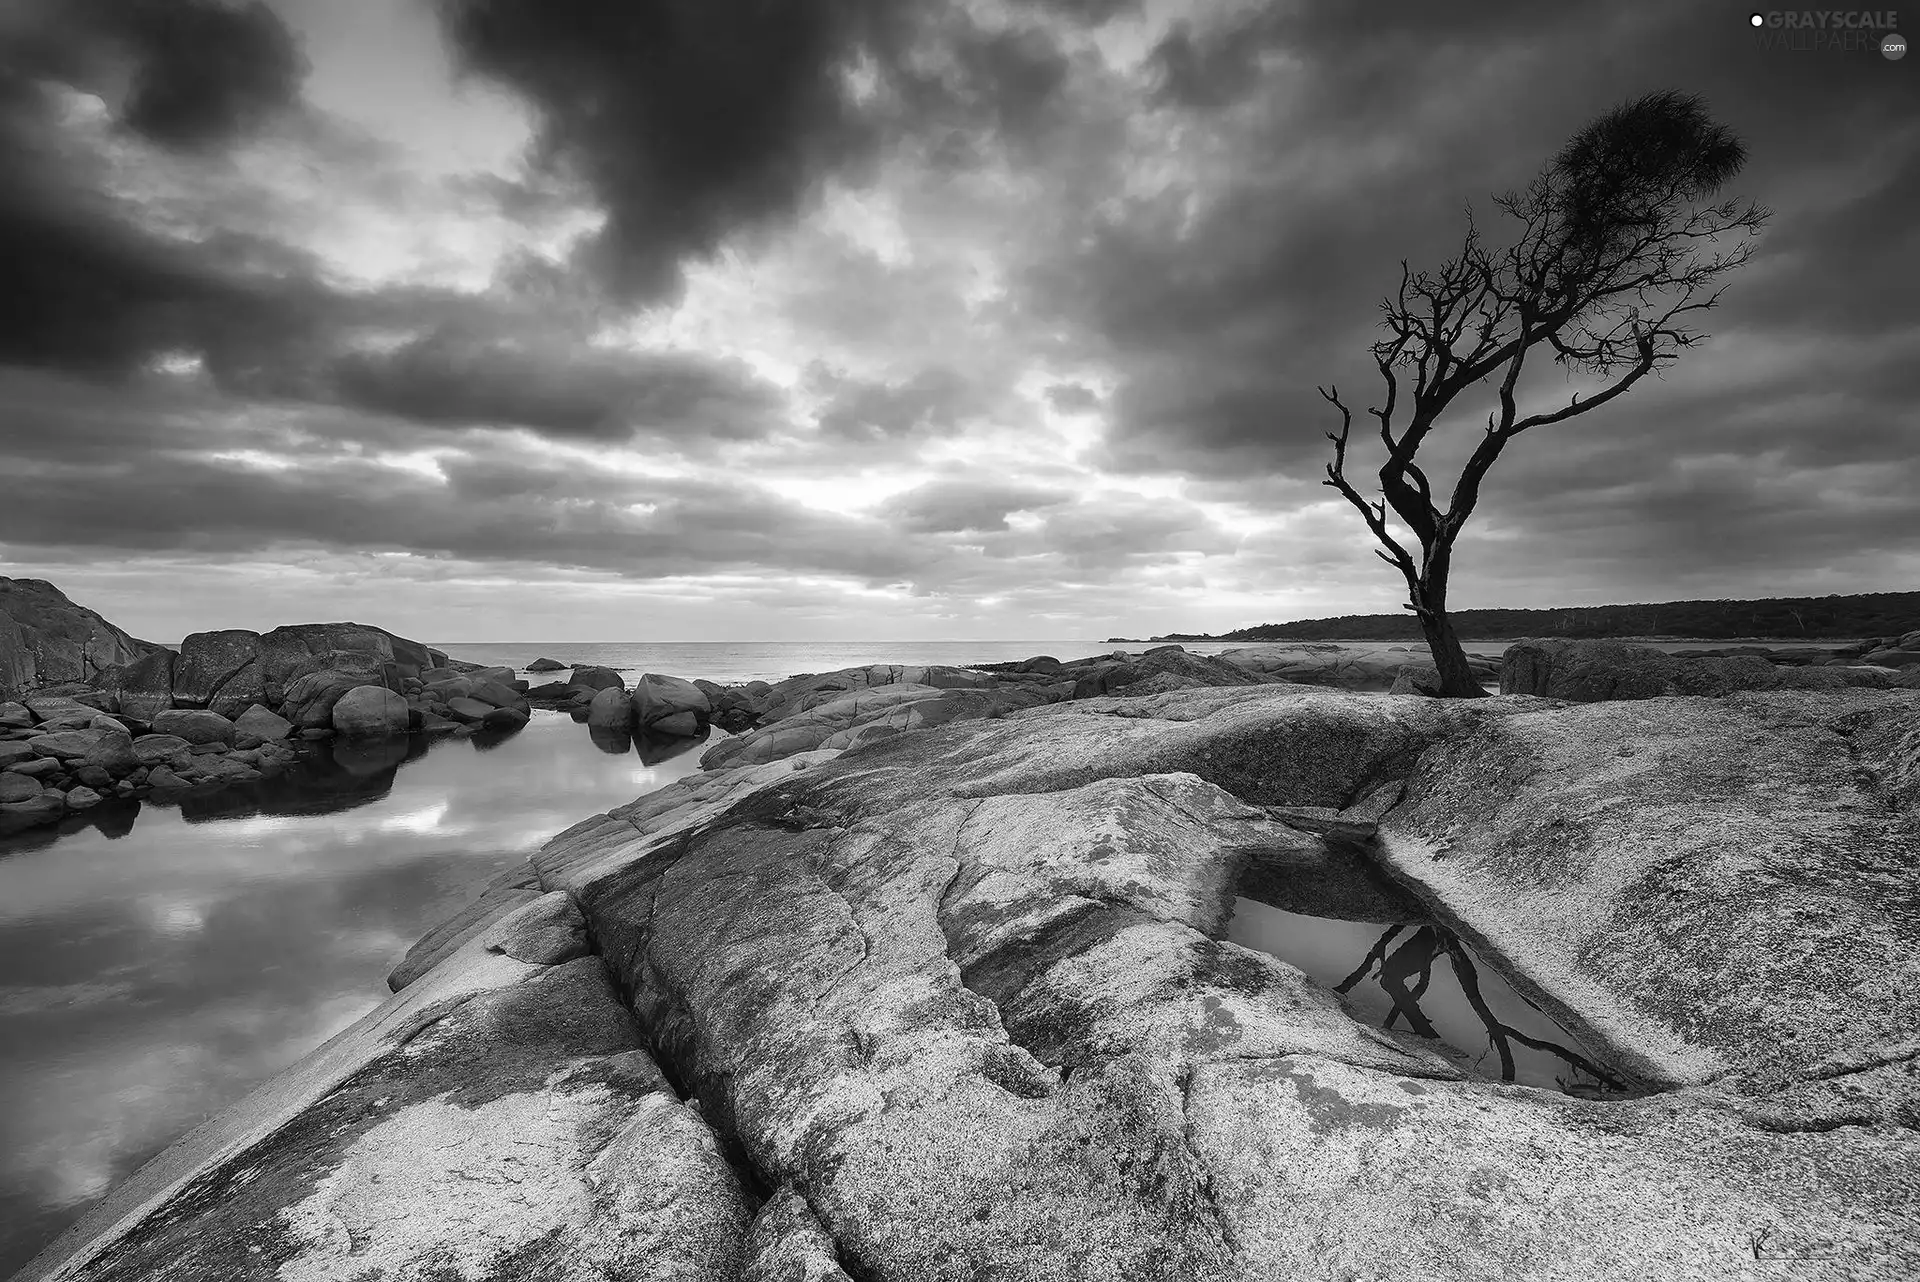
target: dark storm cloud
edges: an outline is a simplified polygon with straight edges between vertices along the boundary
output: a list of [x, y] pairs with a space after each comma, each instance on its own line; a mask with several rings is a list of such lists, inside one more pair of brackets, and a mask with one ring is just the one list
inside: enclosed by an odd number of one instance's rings
[[880, 507], [881, 514], [899, 523], [902, 528], [917, 533], [991, 532], [1008, 530], [1008, 514], [1056, 507], [1072, 498], [1070, 491], [985, 478], [961, 478], [936, 480], [889, 497]]
[[709, 253], [735, 228], [786, 215], [797, 207], [819, 174], [847, 162], [865, 143], [843, 97], [836, 70], [876, 11], [873, 2], [774, 5], [682, 0], [444, 0], [440, 9], [464, 66], [519, 91], [541, 112], [540, 159], [585, 180], [608, 210], [601, 260], [618, 292], [632, 296], [660, 296], [676, 289], [681, 257]]
[[567, 341], [532, 344], [496, 340], [448, 326], [387, 351], [351, 353], [338, 360], [333, 373], [347, 403], [421, 422], [451, 425], [521, 425], [566, 438], [616, 442], [651, 428], [673, 435], [739, 440], [763, 435], [778, 404], [776, 392], [740, 364], [698, 356], [595, 350]]
[[107, 30], [125, 42], [135, 60], [132, 82], [122, 110], [122, 120], [137, 133], [169, 146], [191, 147], [220, 143], [296, 103], [308, 66], [281, 18], [259, 0], [239, 5], [193, 0], [96, 0], [76, 6], [81, 13], [99, 13]]
[[[1029, 20], [1003, 30], [983, 30], [957, 2], [900, 5], [890, 0], [838, 0], [770, 5], [751, 0], [441, 0], [440, 10], [460, 65], [520, 93], [541, 120], [534, 158], [544, 170], [581, 180], [608, 215], [587, 263], [616, 296], [642, 300], [671, 299], [680, 288], [682, 262], [709, 256], [733, 234], [782, 222], [805, 208], [823, 179], [836, 174], [857, 179], [887, 143], [909, 137], [952, 166], [970, 164], [1050, 124], [1054, 100], [1068, 77], [1068, 61], [1037, 17], [1096, 25], [1131, 6], [1099, 0], [1052, 0], [1022, 15]], [[850, 88], [849, 74], [858, 71], [871, 79], [864, 100]]]
[[7, 64], [18, 74], [49, 76], [117, 97], [117, 120], [132, 131], [165, 146], [186, 149], [219, 146], [297, 104], [308, 66], [290, 30], [261, 0], [235, 4], [209, 0], [23, 0], [0, 33]]

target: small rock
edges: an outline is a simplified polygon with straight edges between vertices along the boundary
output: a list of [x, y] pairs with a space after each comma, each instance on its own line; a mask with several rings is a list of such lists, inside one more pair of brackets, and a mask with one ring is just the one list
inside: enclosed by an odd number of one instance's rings
[[92, 788], [84, 785], [69, 790], [66, 795], [66, 803], [70, 809], [85, 809], [99, 804], [104, 798]]
[[182, 789], [190, 786], [187, 781], [167, 765], [154, 766], [149, 772], [146, 781], [146, 785], [157, 790]]

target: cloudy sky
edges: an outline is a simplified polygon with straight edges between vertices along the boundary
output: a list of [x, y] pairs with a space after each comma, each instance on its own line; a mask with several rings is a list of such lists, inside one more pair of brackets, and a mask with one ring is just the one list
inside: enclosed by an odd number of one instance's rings
[[[337, 0], [0, 0], [0, 574], [48, 578], [140, 636], [171, 641], [194, 629], [352, 617], [432, 640], [1065, 638], [1194, 630], [1396, 607], [1403, 589], [1338, 495], [1318, 484], [1330, 418], [1315, 383], [1378, 403], [1368, 346], [1402, 258], [1435, 266], [1458, 244], [1469, 204], [1498, 240], [1491, 194], [1522, 185], [1571, 131], [1622, 99], [1668, 86], [1700, 94], [1752, 153], [1731, 190], [1775, 211], [1760, 248], [1706, 324], [1712, 341], [1603, 411], [1517, 441], [1495, 474], [1457, 558], [1456, 607], [1904, 590], [1920, 580], [1920, 332], [1911, 298], [1920, 248], [1920, 64], [1861, 48], [1762, 48], [1741, 5], [1119, 0]], [[1528, 393], [1544, 403], [1568, 390], [1549, 366]]]

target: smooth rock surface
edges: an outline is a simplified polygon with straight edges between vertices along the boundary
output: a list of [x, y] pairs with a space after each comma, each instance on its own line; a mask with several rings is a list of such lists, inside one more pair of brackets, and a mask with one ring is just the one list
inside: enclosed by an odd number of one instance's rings
[[362, 685], [348, 690], [335, 701], [331, 710], [332, 725], [336, 733], [346, 738], [380, 738], [406, 734], [409, 727], [409, 710], [406, 700], [400, 695], [382, 686]]

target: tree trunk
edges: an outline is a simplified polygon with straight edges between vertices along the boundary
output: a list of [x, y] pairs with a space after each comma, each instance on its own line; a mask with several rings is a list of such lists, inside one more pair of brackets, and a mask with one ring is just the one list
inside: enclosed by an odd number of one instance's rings
[[1484, 698], [1486, 693], [1470, 666], [1451, 622], [1444, 609], [1430, 609], [1420, 616], [1424, 634], [1441, 680], [1441, 697], [1460, 698]]
[[1413, 602], [1441, 682], [1441, 698], [1481, 698], [1486, 694], [1472, 670], [1446, 610], [1446, 582], [1450, 564], [1450, 542], [1427, 548], [1425, 563], [1426, 574], [1415, 587]]

